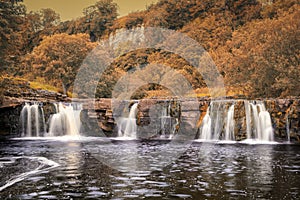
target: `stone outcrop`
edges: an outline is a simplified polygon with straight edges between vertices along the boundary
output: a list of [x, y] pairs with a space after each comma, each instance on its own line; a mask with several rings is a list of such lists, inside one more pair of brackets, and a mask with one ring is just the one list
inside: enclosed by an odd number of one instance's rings
[[51, 102], [49, 101], [62, 102], [71, 101], [71, 99], [67, 97], [67, 96], [57, 92], [54, 92], [41, 89], [35, 89], [30, 86], [30, 82], [26, 80], [15, 78], [10, 78], [6, 77], [2, 80], [1, 97], [1, 102], [0, 106], [6, 106], [17, 102], [22, 103], [25, 101], [28, 101], [33, 102], [31, 101], [40, 102]]
[[112, 109], [112, 104], [111, 99], [99, 99], [94, 101], [92, 100], [88, 100], [83, 103], [83, 110], [81, 114], [81, 120], [83, 123], [84, 128], [83, 129], [85, 130], [86, 134], [96, 136], [104, 136], [102, 133], [104, 132], [105, 135], [111, 137], [116, 136], [116, 130], [115, 132], [116, 124], [116, 123], [113, 116]]
[[287, 138], [287, 134], [290, 134], [291, 139], [295, 140], [300, 141], [300, 99], [275, 99], [273, 100], [269, 100], [265, 101], [266, 109], [270, 112], [275, 133], [276, 136], [283, 139]]
[[18, 104], [11, 104], [6, 106], [0, 107], [0, 135], [18, 134], [20, 129], [19, 121], [19, 117], [22, 107], [22, 105]]

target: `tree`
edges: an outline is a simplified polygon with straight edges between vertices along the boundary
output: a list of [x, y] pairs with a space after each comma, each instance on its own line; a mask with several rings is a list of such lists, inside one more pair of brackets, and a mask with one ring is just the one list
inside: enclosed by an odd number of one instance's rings
[[24, 6], [19, 4], [20, 0], [16, 1], [5, 0], [1, 0], [0, 3], [0, 64], [1, 66], [0, 71], [8, 70], [8, 66], [12, 64], [15, 60], [19, 54], [20, 50], [22, 46], [21, 31], [22, 31], [21, 26], [24, 21], [23, 17], [26, 11]]
[[32, 11], [25, 16], [25, 21], [23, 24], [23, 29], [24, 29], [23, 33], [24, 43], [25, 43], [24, 48], [25, 53], [31, 52], [33, 48], [39, 44], [44, 36], [47, 36], [55, 34], [57, 32], [58, 26], [60, 22], [60, 17], [58, 13], [57, 13], [53, 10], [49, 8], [45, 9], [42, 9], [38, 11], [34, 12]]
[[194, 20], [190, 23], [185, 26], [181, 31], [185, 33], [189, 36], [194, 39], [208, 51], [210, 50], [214, 50], [220, 46], [224, 46], [226, 43], [226, 41], [230, 40], [232, 35], [232, 24], [230, 18], [228, 20], [228, 17], [223, 13], [218, 13], [216, 14], [210, 14], [206, 17], [204, 19], [200, 18], [200, 17]]
[[84, 9], [84, 18], [83, 16], [84, 23], [81, 25], [85, 26], [86, 33], [91, 32], [92, 32], [98, 36], [102, 36], [107, 28], [113, 25], [113, 21], [117, 18], [118, 15], [117, 10], [117, 4], [115, 3], [111, 0], [103, 0], [96, 2], [96, 4], [88, 7]]
[[231, 41], [228, 42], [226, 47], [218, 48], [219, 56], [215, 56], [217, 64], [226, 71], [226, 79], [229, 84], [237, 84], [241, 87], [251, 86], [249, 93], [253, 97], [273, 97], [296, 96], [300, 95], [299, 80], [300, 56], [300, 25], [299, 21], [300, 13], [299, 5], [295, 5], [286, 12], [281, 13], [277, 18], [260, 20], [249, 23], [234, 32]]
[[29, 28], [29, 30], [33, 32], [37, 32], [44, 29], [48, 29], [54, 26], [57, 26], [60, 22], [60, 15], [53, 10], [49, 8], [45, 8], [47, 9], [42, 9], [39, 11], [33, 12], [32, 10], [28, 15], [27, 13], [26, 18]]
[[47, 81], [57, 86], [60, 84], [65, 95], [73, 83], [77, 72], [82, 62], [89, 52], [95, 47], [95, 43], [90, 42], [89, 35], [85, 34], [70, 35], [66, 34], [57, 34], [52, 36], [46, 36], [42, 42], [33, 51], [27, 58], [27, 59], [32, 67], [30, 71], [32, 71], [36, 76], [43, 77]]
[[293, 6], [296, 4], [300, 4], [298, 0], [261, 0], [259, 1], [263, 2], [262, 16], [265, 18], [277, 18], [281, 12], [283, 12], [287, 11]]
[[41, 9], [39, 12], [39, 13], [41, 17], [40, 20], [41, 18], [41, 24], [44, 29], [47, 28], [51, 27], [52, 26], [58, 25], [60, 21], [60, 17], [58, 13], [57, 13], [53, 10], [49, 8], [45, 8], [47, 9]]
[[41, 19], [41, 14], [38, 12], [34, 12], [32, 11], [26, 15], [27, 21], [27, 26], [28, 26], [27, 28], [30, 33], [35, 33], [43, 29]]
[[72, 34], [85, 33], [89, 34], [93, 33], [97, 38], [99, 38], [106, 34], [113, 25], [114, 21], [116, 20], [118, 15], [117, 10], [117, 4], [110, 0], [100, 0], [93, 5], [86, 8], [83, 11], [84, 16], [77, 19], [76, 20], [66, 21], [59, 24], [56, 29], [56, 33], [63, 33]]
[[235, 29], [240, 26], [250, 21], [255, 19], [259, 19], [261, 16], [260, 17], [261, 6], [263, 5], [256, 0], [225, 0], [225, 6], [226, 10], [230, 12], [232, 16], [235, 27]]
[[145, 11], [140, 11], [138, 12], [134, 12], [130, 13], [126, 16], [121, 17], [115, 20], [112, 27], [111, 26], [111, 31], [114, 31], [118, 29], [124, 28], [131, 29], [140, 26], [142, 26], [144, 22], [145, 15]]

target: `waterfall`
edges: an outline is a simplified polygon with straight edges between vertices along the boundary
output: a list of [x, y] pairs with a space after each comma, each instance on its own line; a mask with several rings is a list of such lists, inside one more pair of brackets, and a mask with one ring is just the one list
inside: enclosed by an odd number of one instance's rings
[[[247, 102], [249, 103], [252, 110], [252, 114], [250, 111], [250, 117], [249, 115], [248, 117], [246, 112], [247, 130], [247, 139], [255, 139], [259, 141], [269, 142], [274, 140], [272, 124], [270, 114], [266, 109], [263, 103], [259, 101], [255, 103], [253, 102], [251, 103]], [[248, 125], [250, 126], [249, 133], [248, 132]], [[253, 136], [250, 134], [253, 133]]]
[[290, 131], [291, 124], [290, 117], [289, 117], [292, 112], [293, 114], [293, 108], [292, 106], [289, 110], [288, 108], [286, 115], [285, 114], [286, 120], [286, 131], [287, 139], [287, 143], [290, 143], [291, 141], [291, 129]]
[[161, 137], [162, 138], [167, 138], [172, 139], [172, 138], [174, 135], [176, 129], [177, 121], [179, 120], [176, 120], [176, 124], [175, 122], [173, 126], [173, 121], [171, 115], [171, 102], [167, 102], [167, 106], [165, 106], [162, 110], [160, 118], [160, 126], [158, 130], [159, 130]]
[[229, 109], [227, 114], [227, 118], [225, 134], [225, 140], [229, 141], [230, 140], [235, 140], [234, 130], [235, 126], [234, 115], [234, 105], [235, 104], [231, 105]]
[[[235, 140], [234, 131], [235, 124], [234, 119], [234, 104], [231, 103], [233, 102], [227, 101], [212, 101], [210, 105], [207, 110], [207, 112], [203, 119], [200, 134], [200, 138], [198, 139], [205, 140], [220, 140], [218, 139], [227, 140]], [[231, 106], [228, 108], [229, 104]]]
[[208, 109], [206, 114], [203, 119], [202, 125], [202, 129], [201, 131], [200, 138], [198, 139], [207, 140], [211, 140], [212, 138], [212, 134], [211, 127], [212, 129], [211, 124], [212, 126], [211, 121], [212, 121], [210, 116], [209, 113], [209, 109]]
[[261, 111], [259, 114], [259, 118], [260, 128], [260, 135], [258, 136], [258, 140], [265, 141], [274, 141], [273, 130], [272, 126], [271, 119], [269, 112], [265, 111]]
[[30, 104], [26, 103], [24, 107], [22, 108], [20, 116], [20, 120], [22, 125], [22, 137], [25, 137], [27, 135], [30, 137], [32, 135], [31, 132], [31, 113]]
[[210, 139], [214, 140], [218, 140], [220, 137], [221, 136], [224, 125], [224, 112], [225, 112], [224, 108], [224, 104], [221, 102], [211, 102], [211, 112], [212, 116], [210, 116], [212, 121], [211, 123], [215, 126], [214, 127], [213, 132], [210, 134], [213, 134]]
[[[222, 140], [235, 141], [235, 127], [240, 125], [235, 123], [235, 101], [225, 100], [223, 101], [212, 101], [209, 106], [206, 114], [203, 119], [201, 124], [200, 131], [199, 139], [204, 140]], [[244, 100], [246, 123], [246, 127], [247, 139], [253, 139], [262, 142], [270, 142], [274, 141], [274, 138], [272, 124], [270, 113], [266, 109], [264, 103], [260, 101], [255, 101], [251, 102], [246, 100]], [[239, 121], [236, 122], [239, 123]]]
[[54, 104], [57, 111], [57, 113], [53, 114], [50, 120], [50, 124], [49, 131], [48, 135], [52, 137], [55, 136], [62, 136], [66, 135], [71, 136], [78, 136], [80, 132], [81, 123], [80, 118], [80, 113], [82, 109], [81, 104], [77, 104], [71, 105], [72, 104], [66, 105], [65, 105], [61, 103], [57, 104]]
[[136, 116], [138, 109], [138, 103], [136, 103], [131, 106], [130, 111], [128, 117], [129, 118], [121, 118], [118, 123], [118, 136], [120, 137], [124, 137], [136, 139], [137, 138], [136, 131], [137, 133]]
[[20, 117], [20, 121], [22, 128], [22, 134], [21, 132], [22, 137], [30, 137], [37, 136], [35, 137], [43, 136], [45, 132], [46, 127], [45, 122], [44, 112], [42, 107], [37, 103], [35, 103], [32, 105], [28, 104], [30, 103], [25, 103], [25, 104], [21, 111]]
[[57, 104], [54, 104], [56, 114], [55, 112], [50, 118], [49, 128], [49, 132], [50, 133], [46, 134], [46, 125], [43, 107], [37, 103], [30, 104], [26, 103], [21, 111], [20, 118], [20, 123], [22, 127], [22, 137], [33, 137], [50, 136], [75, 135], [79, 135], [80, 127], [81, 125], [80, 120], [81, 104], [77, 104], [71, 105], [66, 106], [61, 103]]
[[168, 105], [167, 109], [162, 109], [161, 117], [160, 118], [160, 123], [161, 121], [160, 126], [161, 136], [164, 137], [166, 137], [166, 131], [167, 131], [166, 127], [168, 122], [170, 118], [169, 111], [168, 113], [169, 109], [168, 111], [169, 106]]
[[[260, 135], [259, 119], [259, 118], [257, 107], [255, 104], [251, 103], [250, 103], [252, 111], [252, 115], [253, 123], [252, 121], [253, 125], [253, 129], [252, 129], [254, 133], [254, 138], [258, 138], [258, 135]], [[252, 138], [247, 138], [250, 139]]]
[[246, 125], [247, 139], [251, 139], [251, 106], [249, 102], [250, 101], [245, 100], [244, 103], [245, 107], [246, 121]]
[[60, 112], [58, 110], [58, 105], [55, 103], [53, 104], [55, 108], [55, 113], [56, 113]]

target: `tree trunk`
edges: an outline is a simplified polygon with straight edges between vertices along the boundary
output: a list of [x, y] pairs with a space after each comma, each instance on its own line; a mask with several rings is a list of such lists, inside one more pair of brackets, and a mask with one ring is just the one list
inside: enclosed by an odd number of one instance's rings
[[65, 95], [67, 95], [67, 88], [65, 84], [64, 83], [63, 81], [62, 83], [62, 87], [64, 96]]

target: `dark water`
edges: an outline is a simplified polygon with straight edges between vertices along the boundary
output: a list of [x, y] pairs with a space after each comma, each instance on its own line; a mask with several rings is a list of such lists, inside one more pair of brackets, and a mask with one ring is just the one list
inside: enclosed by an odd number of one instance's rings
[[1, 199], [300, 199], [300, 145], [274, 145], [223, 144], [205, 143], [194, 143], [186, 150], [186, 145], [180, 144], [168, 146], [168, 141], [114, 141], [91, 138], [83, 140], [8, 140], [0, 142], [0, 190]]

